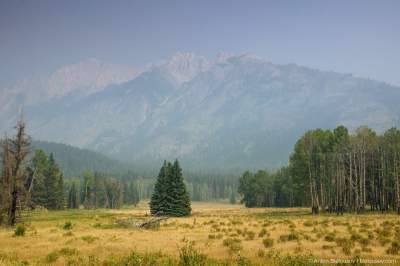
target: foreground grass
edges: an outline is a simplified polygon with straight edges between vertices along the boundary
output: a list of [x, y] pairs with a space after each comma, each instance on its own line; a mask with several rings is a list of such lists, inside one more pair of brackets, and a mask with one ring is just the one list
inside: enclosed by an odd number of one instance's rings
[[381, 215], [377, 214], [333, 216], [323, 215], [315, 217], [310, 216], [307, 209], [247, 209], [238, 205], [193, 203], [193, 216], [182, 218], [173, 218], [161, 223], [160, 227], [147, 230], [133, 228], [135, 223], [148, 219], [147, 203], [135, 208], [127, 208], [119, 210], [75, 210], [32, 213], [25, 224], [26, 229], [23, 236], [16, 236], [14, 230], [5, 228], [0, 229], [0, 265], [20, 265], [24, 264], [37, 265], [318, 265], [319, 261], [326, 262], [331, 259], [381, 259], [389, 265], [400, 265], [400, 218], [395, 215]]

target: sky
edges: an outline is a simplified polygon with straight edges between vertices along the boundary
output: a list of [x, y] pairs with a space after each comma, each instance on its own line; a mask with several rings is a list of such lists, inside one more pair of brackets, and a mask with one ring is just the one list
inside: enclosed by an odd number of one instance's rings
[[66, 1], [54, 0], [0, 0], [0, 86], [7, 86], [22, 78], [49, 73], [64, 65], [78, 62], [91, 57], [114, 63], [137, 67], [166, 58], [177, 52], [192, 52], [212, 59], [220, 52], [237, 54], [250, 53], [279, 64], [294, 63], [314, 68], [354, 74], [358, 76], [380, 80], [400, 87], [400, 1], [395, 0], [357, 1], [346, 0], [324, 1], [263, 1], [217, 0], [186, 1], [162, 0], [131, 1], [73, 0]]

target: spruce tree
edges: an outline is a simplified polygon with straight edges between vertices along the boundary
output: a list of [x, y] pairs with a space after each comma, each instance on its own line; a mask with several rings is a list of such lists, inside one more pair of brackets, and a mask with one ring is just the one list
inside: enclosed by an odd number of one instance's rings
[[154, 189], [150, 202], [150, 210], [152, 215], [165, 215], [167, 210], [167, 190], [168, 186], [167, 186], [169, 170], [170, 166], [168, 165], [166, 161], [164, 161], [163, 165], [160, 170]]
[[170, 174], [170, 182], [171, 186], [169, 191], [170, 191], [169, 195], [171, 200], [170, 207], [170, 212], [169, 212], [171, 216], [188, 216], [191, 212], [190, 198], [185, 184], [183, 180], [182, 170], [177, 159], [174, 163], [172, 166], [172, 170]]
[[78, 191], [77, 191], [75, 183], [73, 183], [70, 188], [68, 194], [68, 205], [67, 203], [68, 208], [75, 209], [79, 208], [79, 204]]
[[185, 185], [182, 174], [182, 170], [179, 164], [178, 160], [176, 160], [173, 165], [170, 163], [165, 161], [161, 169], [157, 180], [155, 186], [154, 191], [151, 198], [150, 205], [150, 210], [153, 215], [184, 216], [191, 214], [190, 198]]
[[45, 179], [45, 175], [47, 170], [48, 164], [48, 158], [44, 151], [39, 149], [40, 150], [36, 150], [30, 166], [28, 168], [28, 184], [27, 184], [29, 195], [29, 200], [28, 204], [33, 208], [38, 206], [42, 206], [42, 207], [46, 206], [47, 202], [47, 196]]

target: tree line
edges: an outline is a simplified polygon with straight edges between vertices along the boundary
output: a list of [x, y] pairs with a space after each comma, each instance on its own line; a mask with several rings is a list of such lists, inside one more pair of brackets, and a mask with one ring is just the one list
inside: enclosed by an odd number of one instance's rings
[[117, 178], [112, 177], [107, 174], [99, 172], [85, 172], [81, 180], [73, 180], [66, 184], [67, 195], [67, 204], [68, 208], [78, 208], [82, 205], [85, 209], [106, 208], [110, 208], [114, 209], [119, 208], [124, 204], [136, 205], [140, 202], [139, 184], [134, 180], [127, 181], [129, 180], [122, 181]]
[[296, 143], [289, 161], [289, 165], [272, 174], [265, 171], [260, 171], [256, 173], [245, 172], [240, 179], [238, 192], [243, 196], [243, 201], [248, 207], [261, 206], [311, 206], [312, 213], [316, 214], [321, 211], [335, 212], [340, 215], [346, 212], [353, 212], [360, 213], [368, 210], [386, 212], [390, 210], [395, 211], [400, 214], [400, 131], [396, 128], [392, 128], [380, 135], [370, 128], [366, 127], [360, 127], [351, 135], [344, 126], [340, 126], [332, 130], [325, 130], [319, 129], [307, 131]]

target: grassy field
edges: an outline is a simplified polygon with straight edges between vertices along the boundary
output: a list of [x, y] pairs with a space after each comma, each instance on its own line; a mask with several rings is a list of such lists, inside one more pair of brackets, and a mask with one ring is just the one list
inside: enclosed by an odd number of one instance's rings
[[[293, 209], [263, 208], [247, 209], [240, 205], [234, 205], [214, 203], [192, 203], [193, 215], [185, 218], [171, 218], [162, 222], [158, 228], [146, 229], [135, 228], [135, 224], [149, 219], [147, 205], [143, 203], [136, 208], [126, 208], [118, 210], [74, 210], [51, 212], [45, 211], [32, 213], [25, 223], [26, 230], [24, 236], [15, 236], [15, 229], [0, 228], [0, 265], [18, 264], [41, 265], [150, 265], [158, 264], [167, 265], [200, 265], [204, 262], [208, 265], [295, 265], [318, 265], [318, 262], [328, 263], [332, 260], [346, 262], [345, 259], [373, 260], [368, 262], [384, 262], [389, 265], [400, 265], [400, 220], [398, 216], [373, 214], [336, 216], [323, 215], [312, 217], [307, 209], [297, 208]], [[201, 264], [189, 264], [195, 261]]]

